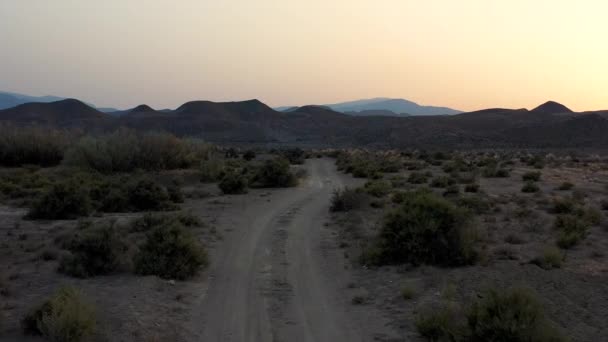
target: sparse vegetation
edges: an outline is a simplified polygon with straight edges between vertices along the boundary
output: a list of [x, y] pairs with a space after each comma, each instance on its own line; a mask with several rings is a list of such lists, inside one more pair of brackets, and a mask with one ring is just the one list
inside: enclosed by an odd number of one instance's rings
[[447, 266], [455, 266], [473, 263], [477, 256], [476, 243], [477, 237], [475, 231], [470, 224], [470, 216], [467, 211], [431, 193], [425, 192], [412, 192], [407, 195], [399, 207], [386, 215], [380, 235], [377, 258], [379, 263], [397, 263], [410, 262], [414, 264], [426, 263]]
[[30, 334], [43, 336], [51, 341], [62, 342], [79, 342], [88, 338], [93, 334], [96, 324], [96, 318], [95, 311], [92, 305], [87, 302], [79, 291], [70, 287], [65, 287], [60, 289], [47, 301], [27, 315], [22, 321], [22, 326], [25, 333]]
[[536, 182], [540, 181], [541, 176], [541, 172], [537, 171], [530, 171], [532, 172], [527, 172], [522, 175], [522, 180], [525, 182]]
[[97, 228], [90, 228], [93, 230], [80, 232], [69, 240], [64, 247], [72, 253], [68, 256], [64, 257], [61, 261], [59, 268], [60, 272], [76, 277], [85, 278], [94, 276], [105, 275], [115, 272], [119, 267], [126, 251], [127, 247], [120, 236], [113, 224], [107, 224], [109, 225]]
[[244, 175], [237, 172], [232, 171], [225, 174], [218, 185], [221, 191], [225, 194], [242, 194], [247, 192], [247, 181]]
[[[415, 321], [419, 334], [429, 341], [487, 341], [510, 342], [527, 342], [532, 341], [543, 342], [568, 341], [551, 324], [545, 317], [542, 307], [534, 294], [527, 289], [519, 288], [504, 290], [490, 289], [484, 293], [481, 299], [475, 301], [464, 313], [454, 304], [445, 304], [440, 308], [420, 314]], [[466, 320], [461, 318], [465, 316]]]
[[363, 195], [359, 192], [353, 189], [346, 187], [346, 188], [334, 190], [331, 201], [330, 207], [330, 211], [335, 212], [346, 212], [361, 207], [364, 200]]
[[528, 182], [525, 183], [521, 190], [524, 193], [536, 193], [540, 191], [540, 188], [533, 182], [528, 181]]
[[90, 214], [92, 210], [91, 200], [87, 189], [74, 180], [71, 180], [59, 183], [52, 186], [32, 207], [27, 216], [32, 219], [72, 219]]
[[65, 151], [71, 139], [68, 133], [54, 129], [38, 127], [18, 127], [7, 124], [0, 124], [0, 165], [8, 167], [16, 167], [29, 164], [45, 167], [57, 165], [62, 161]]
[[297, 179], [291, 171], [289, 161], [284, 158], [278, 157], [267, 161], [266, 161], [259, 169], [254, 176], [252, 184], [261, 187], [270, 188], [291, 187], [297, 185]]
[[135, 257], [135, 270], [138, 274], [147, 275], [156, 275], [165, 279], [172, 279], [185, 280], [195, 275], [202, 266], [206, 266], [208, 262], [206, 251], [195, 238], [178, 223], [174, 222], [166, 225], [159, 225], [147, 234], [146, 240]]

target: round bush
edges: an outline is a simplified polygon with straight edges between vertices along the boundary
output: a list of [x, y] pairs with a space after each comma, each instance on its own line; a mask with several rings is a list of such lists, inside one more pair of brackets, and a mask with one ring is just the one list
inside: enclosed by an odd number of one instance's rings
[[171, 207], [169, 195], [166, 189], [152, 180], [148, 179], [142, 179], [129, 188], [129, 201], [133, 208], [139, 211], [145, 211], [149, 210], [153, 211], [158, 210], [164, 210]]
[[232, 172], [225, 174], [218, 185], [221, 191], [225, 194], [242, 194], [247, 192], [247, 181], [244, 176], [235, 172]]
[[127, 247], [111, 224], [109, 226], [96, 229], [90, 232], [85, 232], [83, 236], [78, 236], [68, 243], [67, 248], [72, 254], [61, 261], [59, 271], [66, 274], [76, 277], [84, 278], [93, 276], [110, 274], [118, 269], [122, 257], [126, 251]]
[[22, 320], [22, 326], [25, 333], [36, 335], [42, 335], [51, 341], [64, 342], [77, 342], [85, 340], [93, 334], [96, 323], [95, 312], [93, 307], [83, 299], [79, 291], [73, 288], [67, 287], [60, 289], [56, 294], [43, 304], [34, 310]]
[[28, 213], [28, 217], [34, 219], [72, 219], [83, 216], [89, 215], [92, 209], [91, 201], [88, 190], [75, 181], [68, 181], [53, 185], [34, 205]]
[[156, 275], [165, 279], [174, 279], [183, 280], [191, 277], [195, 275], [201, 266], [207, 266], [207, 253], [197, 240], [183, 228], [180, 224], [174, 222], [164, 226], [159, 226], [152, 230], [147, 236], [146, 242], [142, 245], [138, 253], [135, 257], [135, 269], [137, 273], [144, 275]]
[[403, 201], [400, 207], [387, 214], [380, 234], [379, 253], [379, 263], [397, 263], [410, 262], [414, 264], [419, 264], [423, 263], [450, 266], [469, 264], [475, 261], [477, 254], [475, 246], [476, 240], [475, 232], [469, 225], [469, 215], [467, 211], [432, 193], [426, 192], [414, 192], [404, 196]]

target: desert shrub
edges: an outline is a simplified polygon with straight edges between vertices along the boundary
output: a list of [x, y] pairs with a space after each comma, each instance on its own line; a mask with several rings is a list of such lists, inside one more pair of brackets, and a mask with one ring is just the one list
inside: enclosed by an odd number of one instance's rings
[[526, 182], [523, 186], [521, 190], [524, 193], [535, 193], [540, 191], [540, 188], [533, 182]]
[[537, 182], [540, 180], [541, 176], [541, 172], [535, 171], [531, 171], [533, 172], [527, 172], [522, 175], [522, 180], [526, 182]]
[[346, 188], [334, 190], [331, 200], [330, 211], [335, 212], [344, 212], [352, 210], [361, 207], [364, 200], [363, 195], [359, 192], [353, 189], [346, 187]]
[[464, 191], [470, 193], [476, 193], [478, 192], [480, 187], [479, 184], [466, 184], [464, 188]]
[[174, 203], [183, 203], [184, 201], [184, 196], [182, 192], [181, 188], [178, 184], [174, 183], [171, 184], [171, 185], [167, 187], [167, 192], [169, 196], [169, 200]]
[[407, 181], [412, 184], [423, 184], [427, 182], [428, 181], [428, 177], [426, 173], [420, 172], [412, 172], [408, 177]]
[[194, 237], [179, 224], [174, 222], [166, 225], [162, 225], [158, 226], [148, 233], [146, 240], [135, 257], [135, 270], [138, 274], [147, 275], [156, 275], [165, 279], [176, 279], [183, 280], [191, 277], [195, 275], [201, 266], [206, 266], [208, 262], [206, 251]]
[[292, 148], [294, 149], [289, 149], [281, 151], [281, 155], [291, 164], [297, 164], [295, 165], [303, 164], [306, 156], [303, 150], [299, 148]]
[[453, 184], [453, 185], [448, 186], [443, 193], [443, 195], [447, 197], [452, 196], [456, 196], [460, 194], [460, 188], [457, 184]]
[[570, 182], [563, 182], [558, 186], [557, 190], [564, 191], [571, 190], [574, 186], [574, 184]]
[[39, 200], [34, 203], [27, 216], [32, 219], [72, 219], [83, 216], [89, 215], [92, 210], [92, 205], [88, 189], [74, 180], [68, 180], [54, 185], [46, 192], [42, 196]]
[[493, 208], [492, 202], [478, 195], [474, 195], [470, 196], [463, 196], [455, 199], [455, 203], [459, 206], [467, 209], [477, 214], [484, 214], [489, 212]]
[[259, 169], [254, 176], [254, 184], [257, 186], [270, 188], [287, 187], [291, 187], [297, 185], [297, 180], [290, 169], [290, 165], [287, 159], [279, 157], [271, 160], [267, 160]]
[[469, 264], [475, 261], [477, 256], [475, 231], [470, 226], [469, 215], [467, 211], [436, 195], [426, 192], [412, 192], [407, 195], [399, 207], [386, 215], [380, 234], [379, 249], [379, 263], [395, 263], [410, 262], [414, 264], [419, 264], [423, 263], [450, 266]]
[[242, 194], [247, 192], [247, 180], [244, 175], [237, 172], [232, 171], [225, 174], [218, 185], [221, 191], [225, 194]]
[[415, 297], [416, 295], [416, 288], [411, 285], [405, 285], [401, 287], [401, 297], [406, 300], [409, 300]]
[[43, 166], [53, 166], [58, 164], [62, 161], [65, 150], [71, 140], [70, 134], [55, 129], [38, 127], [17, 127], [12, 125], [0, 124], [0, 165], [10, 167], [22, 166], [28, 164]]
[[224, 176], [225, 172], [225, 164], [223, 160], [216, 156], [212, 156], [207, 159], [202, 161], [200, 165], [200, 175], [201, 181], [206, 183], [219, 181]]
[[163, 186], [151, 179], [143, 178], [133, 183], [127, 188], [129, 201], [131, 207], [138, 211], [153, 211], [173, 209], [176, 207], [171, 202], [168, 192]]
[[574, 215], [566, 214], [558, 215], [555, 221], [555, 227], [559, 233], [557, 243], [560, 248], [571, 248], [577, 244], [586, 237], [589, 227], [589, 223], [583, 219]]
[[380, 180], [372, 180], [374, 181], [369, 181], [364, 184], [363, 190], [372, 196], [377, 197], [382, 197], [388, 194], [392, 188], [392, 184], [388, 181]]
[[191, 213], [186, 213], [182, 212], [175, 214], [168, 214], [148, 213], [138, 218], [134, 219], [131, 223], [131, 231], [136, 232], [147, 232], [158, 226], [169, 224], [173, 222], [177, 222], [186, 227], [201, 227], [203, 224], [199, 217]]
[[440, 188], [445, 188], [451, 185], [454, 185], [455, 183], [454, 179], [451, 178], [446, 176], [439, 176], [432, 179], [430, 185], [431, 187]]
[[231, 147], [232, 148], [228, 148], [225, 152], [225, 158], [229, 159], [234, 158], [238, 158], [238, 152], [235, 148]]
[[532, 260], [532, 263], [537, 265], [545, 270], [549, 270], [555, 268], [560, 268], [564, 260], [565, 256], [563, 252], [559, 249], [553, 246], [547, 246], [543, 251], [541, 256], [536, 258]]
[[469, 334], [468, 341], [525, 342], [532, 341], [546, 342], [561, 341], [565, 340], [549, 323], [544, 315], [542, 306], [531, 291], [523, 288], [515, 288], [502, 291], [494, 289], [488, 290], [481, 299], [473, 303], [467, 313], [467, 318]]
[[72, 254], [63, 258], [60, 263], [59, 270], [61, 272], [76, 277], [85, 278], [94, 276], [111, 274], [116, 271], [127, 248], [114, 226], [110, 224], [111, 225], [80, 233], [76, 236], [65, 246]]
[[578, 209], [578, 204], [574, 199], [567, 197], [563, 198], [557, 198], [553, 200], [553, 212], [554, 212], [558, 214], [569, 214], [574, 213], [579, 210]]
[[482, 172], [482, 175], [487, 178], [507, 178], [511, 175], [510, 174], [509, 170], [505, 168], [500, 168], [496, 165], [489, 165], [484, 168]]
[[21, 324], [26, 334], [41, 335], [51, 341], [62, 342], [77, 342], [85, 340], [93, 334], [96, 323], [95, 311], [92, 305], [91, 306], [75, 288], [65, 287], [60, 289], [48, 300], [24, 317]]
[[460, 341], [466, 333], [465, 328], [459, 321], [459, 318], [461, 314], [454, 305], [446, 304], [441, 307], [426, 311], [421, 313], [416, 316], [415, 323], [416, 328], [420, 335], [428, 341], [436, 342], [443, 341], [447, 342], [456, 341]]
[[243, 155], [243, 159], [247, 161], [250, 161], [256, 158], [256, 154], [255, 151], [251, 150], [247, 150]]
[[150, 170], [167, 170], [191, 167], [195, 165], [208, 155], [212, 149], [208, 144], [195, 140], [180, 139], [167, 133], [139, 133], [125, 129], [120, 129], [110, 134], [95, 136], [85, 136], [66, 152], [65, 162], [69, 165], [90, 169], [103, 173], [130, 172], [137, 169]]

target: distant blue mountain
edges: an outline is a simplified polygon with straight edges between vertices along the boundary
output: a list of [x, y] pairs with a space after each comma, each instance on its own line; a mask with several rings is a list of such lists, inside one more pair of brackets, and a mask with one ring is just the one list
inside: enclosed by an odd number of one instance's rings
[[403, 99], [379, 98], [374, 98], [325, 105], [336, 111], [350, 114], [358, 112], [389, 111], [394, 113], [398, 116], [401, 116], [402, 114], [419, 116], [424, 115], [450, 115], [462, 113], [461, 111], [445, 107], [427, 106], [423, 106], [411, 101]]
[[[55, 96], [33, 96], [15, 93], [9, 92], [0, 92], [0, 110], [14, 107], [20, 105], [20, 104], [36, 102], [41, 103], [47, 103], [65, 100], [66, 98]], [[96, 108], [103, 112], [113, 112], [118, 110], [113, 108]], [[86, 103], [91, 106], [95, 107], [94, 105]]]

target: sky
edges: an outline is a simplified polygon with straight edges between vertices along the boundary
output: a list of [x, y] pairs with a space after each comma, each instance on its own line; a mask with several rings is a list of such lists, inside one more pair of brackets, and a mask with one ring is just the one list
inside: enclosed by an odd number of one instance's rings
[[577, 111], [608, 109], [608, 0], [212, 0], [114, 0], [94, 1], [72, 0], [0, 0], [0, 90], [36, 95], [54, 95], [77, 98], [104, 107], [130, 108], [143, 102], [157, 108], [174, 108], [189, 100], [235, 101], [256, 98], [272, 106], [332, 103], [363, 98], [382, 97], [404, 98], [423, 104], [470, 110], [492, 107], [532, 108], [548, 100], [558, 101]]

